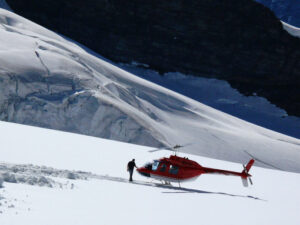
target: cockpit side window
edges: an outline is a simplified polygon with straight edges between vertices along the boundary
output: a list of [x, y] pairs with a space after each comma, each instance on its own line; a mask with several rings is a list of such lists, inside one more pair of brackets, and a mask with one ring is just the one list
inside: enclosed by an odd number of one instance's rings
[[157, 169], [159, 165], [159, 161], [154, 161], [154, 163], [152, 165], [152, 169], [153, 171], [157, 170]]
[[169, 171], [170, 174], [174, 174], [174, 175], [178, 174], [179, 168], [176, 166], [171, 165]]

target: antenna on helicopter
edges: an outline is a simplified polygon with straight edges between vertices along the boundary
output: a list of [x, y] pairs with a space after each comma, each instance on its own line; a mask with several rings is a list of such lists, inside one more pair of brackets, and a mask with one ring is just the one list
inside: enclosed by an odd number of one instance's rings
[[175, 157], [176, 155], [178, 150], [176, 150], [180, 148], [184, 146], [179, 145], [175, 145], [173, 148], [173, 149], [175, 153]]

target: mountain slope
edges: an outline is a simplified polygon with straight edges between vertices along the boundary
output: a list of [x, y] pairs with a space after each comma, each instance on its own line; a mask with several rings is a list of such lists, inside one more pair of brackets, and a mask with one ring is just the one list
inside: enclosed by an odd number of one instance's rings
[[[270, 163], [267, 156], [270, 152], [275, 156], [272, 160], [283, 165], [277, 169], [292, 171], [300, 171], [299, 161], [300, 157], [300, 141], [296, 139], [256, 126], [213, 109], [193, 100], [132, 75], [104, 61], [89, 54], [73, 43], [27, 20], [5, 10], [0, 10], [0, 35], [0, 66], [0, 119], [8, 121], [85, 134], [100, 137], [152, 146], [172, 146], [176, 144], [193, 143], [185, 151], [206, 156], [238, 162], [246, 162], [250, 155], [259, 159], [257, 165], [278, 168]], [[244, 149], [253, 149], [248, 152]]]
[[300, 105], [298, 96], [300, 96], [300, 40], [290, 35], [283, 29], [282, 25], [271, 10], [252, 0], [228, 0], [224, 1], [192, 0], [179, 0], [167, 1], [153, 0], [140, 1], [106, 0], [71, 0], [59, 1], [45, 0], [41, 1], [29, 0], [6, 0], [16, 13], [25, 17], [45, 27], [75, 40], [115, 62], [131, 63], [133, 61], [146, 64], [151, 68], [163, 74], [167, 72], [179, 72], [196, 76], [214, 78], [228, 81], [232, 87], [245, 95], [250, 96], [254, 93], [267, 99], [272, 103], [286, 111], [289, 115], [300, 116]]
[[[150, 137], [156, 132], [148, 133], [152, 126], [140, 125], [147, 122], [129, 115], [130, 108], [114, 105], [114, 99], [118, 97], [118, 87], [123, 97], [127, 96], [125, 88], [115, 83], [113, 78], [114, 68], [112, 70], [109, 64], [90, 56], [74, 44], [45, 29], [8, 12], [2, 10], [0, 21], [2, 25], [1, 38], [1, 96], [0, 119], [5, 120], [82, 133], [92, 135], [155, 146], [159, 145], [156, 139]], [[84, 58], [87, 58], [89, 64], [92, 64], [92, 68], [85, 64]], [[144, 141], [140, 136], [147, 137]], [[105, 73], [106, 67], [109, 71]], [[126, 132], [122, 130], [126, 127]], [[116, 123], [111, 124], [112, 120]], [[101, 63], [100, 67], [97, 63]], [[109, 119], [105, 118], [109, 115]]]
[[300, 118], [287, 115], [286, 111], [277, 107], [266, 99], [255, 95], [251, 96], [245, 96], [230, 86], [230, 85], [227, 81], [209, 78], [204, 78], [184, 75], [177, 72], [172, 73], [168, 73], [163, 76], [159, 76], [157, 71], [141, 67], [136, 63], [131, 64], [118, 64], [122, 68], [131, 73], [159, 85], [193, 99], [221, 111], [249, 122], [299, 139], [300, 137]]
[[[10, 182], [5, 181], [0, 191], [0, 225], [44, 225], [123, 224], [143, 225], [187, 224], [191, 225], [208, 224], [240, 225], [241, 223], [261, 225], [269, 224], [276, 225], [288, 224], [296, 225], [300, 223], [299, 213], [300, 197], [300, 174], [291, 173], [261, 168], [254, 166], [250, 171], [253, 176], [254, 185], [248, 188], [242, 186], [240, 178], [231, 176], [203, 175], [193, 182], [182, 183], [180, 189], [176, 183], [171, 186], [163, 186], [159, 182], [148, 180], [134, 172], [134, 183], [127, 183], [128, 175], [126, 171], [126, 163], [134, 157], [139, 167], [146, 161], [170, 155], [167, 151], [148, 153], [150, 148], [85, 136], [31, 127], [9, 123], [0, 122], [1, 149], [0, 177], [4, 173], [6, 177], [11, 177]], [[242, 165], [179, 153], [182, 156], [189, 157], [204, 166], [237, 171], [242, 171]], [[268, 157], [271, 163], [276, 163], [274, 154], [269, 152]], [[52, 188], [47, 187], [47, 181], [53, 182]], [[284, 162], [282, 161], [276, 166], [281, 167]], [[14, 182], [13, 177], [17, 178], [18, 183]], [[245, 149], [252, 151], [250, 147]], [[227, 149], [229, 153], [233, 149]]]

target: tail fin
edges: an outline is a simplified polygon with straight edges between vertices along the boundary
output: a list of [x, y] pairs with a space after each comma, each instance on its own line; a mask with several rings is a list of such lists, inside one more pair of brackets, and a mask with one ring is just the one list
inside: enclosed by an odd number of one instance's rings
[[251, 185], [253, 184], [251, 179], [251, 175], [249, 173], [250, 170], [255, 161], [254, 159], [251, 159], [246, 166], [242, 165], [244, 166], [244, 170], [242, 172], [242, 177], [241, 175], [243, 185], [246, 187], [248, 187], [248, 180], [249, 180]]
[[250, 170], [255, 161], [254, 159], [251, 159], [246, 166], [244, 170], [246, 170], [244, 171], [248, 173]]

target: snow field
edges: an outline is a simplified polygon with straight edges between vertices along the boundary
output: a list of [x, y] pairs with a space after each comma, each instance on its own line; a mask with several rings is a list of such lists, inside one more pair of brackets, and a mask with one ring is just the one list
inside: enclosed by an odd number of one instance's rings
[[[146, 179], [134, 172], [134, 183], [127, 183], [128, 175], [126, 171], [126, 166], [128, 161], [135, 157], [138, 167], [150, 160], [170, 155], [169, 151], [148, 152], [151, 148], [79, 135], [1, 122], [0, 131], [3, 139], [0, 151], [2, 165], [9, 167], [26, 167], [18, 164], [27, 164], [27, 168], [52, 168], [51, 178], [61, 183], [70, 184], [62, 188], [55, 186], [53, 188], [19, 183], [10, 183], [4, 182], [4, 188], [0, 188], [0, 194], [4, 199], [0, 200], [2, 213], [0, 217], [0, 224], [9, 225], [20, 224], [24, 225], [47, 224], [51, 225], [72, 224], [159, 224], [220, 224], [231, 225], [244, 223], [249, 224], [286, 224], [297, 225], [300, 221], [298, 214], [300, 209], [300, 175], [296, 173], [291, 173], [261, 168], [254, 166], [250, 172], [253, 176], [254, 185], [248, 188], [244, 188], [239, 177], [211, 175], [202, 175], [196, 181], [183, 183], [181, 188], [175, 183], [171, 187], [161, 186], [159, 182]], [[242, 171], [242, 165], [187, 154], [179, 153], [192, 159], [204, 166], [237, 171]], [[75, 173], [79, 170], [86, 174], [94, 173], [87, 179], [69, 179], [65, 175], [57, 177], [53, 176], [67, 170]], [[27, 170], [28, 174], [34, 174], [36, 170]], [[9, 131], [10, 127], [13, 131], [13, 137]]]

